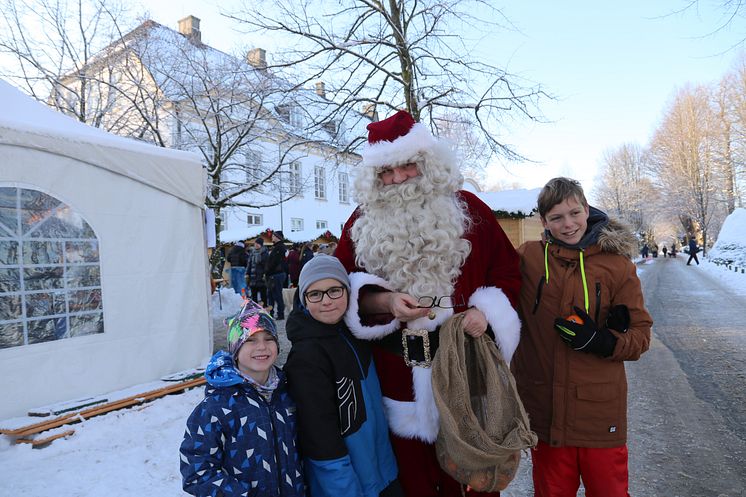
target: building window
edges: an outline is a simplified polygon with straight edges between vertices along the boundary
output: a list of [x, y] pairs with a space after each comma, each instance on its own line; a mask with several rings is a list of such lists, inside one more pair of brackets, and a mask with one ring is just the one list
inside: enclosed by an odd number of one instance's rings
[[316, 228], [319, 229], [328, 229], [328, 222], [325, 220], [317, 220], [316, 223]]
[[300, 107], [296, 105], [291, 105], [289, 112], [289, 121], [292, 126], [298, 128], [303, 128], [304, 126], [302, 111]]
[[261, 169], [261, 160], [262, 162], [261, 154], [255, 151], [249, 151], [245, 156], [245, 161], [246, 183], [254, 183], [260, 181]]
[[302, 218], [291, 218], [291, 232], [298, 232], [303, 231], [304, 227], [304, 222]]
[[90, 225], [73, 209], [56, 198], [36, 190], [12, 187], [0, 187], [0, 349], [33, 344], [104, 332], [99, 242]]
[[300, 161], [295, 160], [289, 164], [289, 176], [290, 194], [296, 195], [301, 193], [302, 183], [301, 165]]
[[349, 189], [348, 174], [345, 172], [340, 172], [338, 176], [339, 190], [339, 203], [349, 203]]
[[262, 225], [262, 215], [260, 214], [255, 214], [249, 213], [247, 216], [247, 223], [249, 226], [253, 226]]
[[324, 167], [320, 166], [315, 166], [315, 172], [314, 176], [315, 180], [315, 197], [319, 199], [326, 199], [325, 184], [325, 171]]

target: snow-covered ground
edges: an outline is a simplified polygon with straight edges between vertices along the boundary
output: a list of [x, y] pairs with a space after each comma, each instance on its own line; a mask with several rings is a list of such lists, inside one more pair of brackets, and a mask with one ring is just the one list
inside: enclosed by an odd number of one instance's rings
[[[61, 439], [42, 449], [34, 449], [28, 444], [11, 445], [6, 437], [0, 435], [0, 497], [116, 497], [149, 496], [169, 497], [182, 496], [178, 450], [183, 434], [186, 419], [192, 409], [202, 398], [202, 387], [177, 395], [171, 395], [134, 408], [118, 411], [73, 425], [76, 434], [67, 439]], [[692, 266], [691, 271], [707, 271], [740, 294], [746, 295], [746, 274], [736, 273], [705, 260], [698, 266]], [[530, 477], [527, 465], [522, 464], [516, 479], [503, 495], [507, 497], [530, 495]], [[213, 303], [214, 312], [222, 316], [229, 314], [241, 301], [234, 296], [223, 292], [223, 310], [218, 309], [217, 296]], [[730, 228], [746, 234], [746, 224], [736, 227], [732, 222]], [[639, 271], [645, 271], [645, 264], [640, 264]], [[648, 263], [655, 264], [657, 260], [651, 259]]]

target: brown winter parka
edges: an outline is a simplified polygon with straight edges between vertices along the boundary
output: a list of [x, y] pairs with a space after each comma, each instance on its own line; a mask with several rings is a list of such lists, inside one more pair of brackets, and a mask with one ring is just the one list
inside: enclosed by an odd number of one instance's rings
[[555, 447], [566, 446], [598, 448], [615, 447], [626, 444], [627, 433], [627, 385], [624, 362], [636, 360], [649, 348], [652, 319], [645, 307], [640, 282], [629, 254], [636, 253], [635, 239], [629, 229], [614, 221], [610, 221], [599, 233], [597, 242], [583, 250], [583, 263], [587, 292], [587, 313], [601, 327], [611, 306], [624, 304], [629, 308], [631, 325], [626, 333], [612, 332], [618, 339], [612, 356], [607, 358], [581, 351], [575, 351], [562, 340], [553, 325], [555, 318], [564, 318], [574, 313], [573, 306], [586, 308], [586, 300], [581, 269], [580, 250], [549, 242], [545, 265], [545, 241], [533, 241], [523, 244], [519, 249], [522, 278], [519, 312], [522, 323], [521, 339], [511, 364], [521, 398], [529, 415], [531, 427], [543, 441]]

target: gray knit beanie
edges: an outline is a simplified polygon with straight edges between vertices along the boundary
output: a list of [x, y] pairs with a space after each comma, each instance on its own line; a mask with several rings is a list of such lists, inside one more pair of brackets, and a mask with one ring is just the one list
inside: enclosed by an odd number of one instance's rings
[[334, 256], [319, 254], [314, 257], [303, 266], [299, 278], [299, 297], [301, 302], [305, 307], [305, 293], [309, 286], [316, 282], [327, 278], [331, 278], [340, 282], [347, 290], [349, 295], [350, 287], [350, 281], [347, 273], [341, 262]]

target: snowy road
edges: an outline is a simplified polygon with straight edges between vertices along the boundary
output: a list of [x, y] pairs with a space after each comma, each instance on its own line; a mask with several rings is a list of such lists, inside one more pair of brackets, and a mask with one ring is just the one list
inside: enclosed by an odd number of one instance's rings
[[639, 268], [647, 305], [655, 321], [651, 349], [636, 363], [628, 363], [630, 402], [629, 438], [631, 495], [651, 497], [676, 496], [698, 497], [746, 496], [746, 319], [746, 298], [720, 283], [716, 273], [706, 272], [702, 267], [685, 265], [686, 258], [655, 259]]

